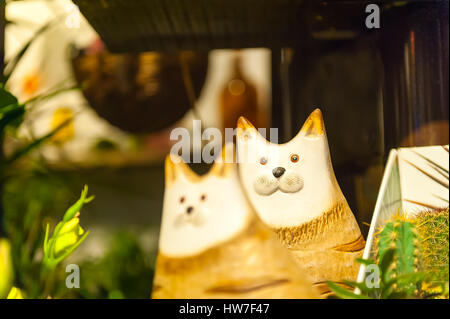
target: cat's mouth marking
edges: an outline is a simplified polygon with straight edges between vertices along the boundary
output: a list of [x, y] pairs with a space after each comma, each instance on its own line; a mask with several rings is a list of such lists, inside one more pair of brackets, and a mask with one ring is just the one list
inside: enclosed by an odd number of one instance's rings
[[[279, 190], [284, 193], [294, 193], [298, 192], [303, 188], [304, 184], [303, 180], [300, 175], [294, 172], [285, 170], [286, 169], [278, 167], [269, 173], [267, 172], [259, 175], [254, 182], [253, 186], [256, 193], [263, 196], [269, 196]], [[280, 170], [282, 172], [280, 175]]]
[[205, 220], [204, 212], [201, 210], [193, 206], [189, 206], [181, 213], [177, 214], [177, 215], [174, 220], [174, 226], [178, 227], [183, 225], [190, 224], [194, 226], [200, 226]]

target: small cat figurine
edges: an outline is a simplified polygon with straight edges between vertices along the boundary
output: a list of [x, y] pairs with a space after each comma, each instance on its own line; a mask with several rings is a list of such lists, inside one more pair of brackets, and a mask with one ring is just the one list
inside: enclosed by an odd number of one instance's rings
[[274, 230], [283, 244], [293, 253], [323, 296], [331, 293], [324, 281], [329, 280], [339, 282], [343, 280], [356, 280], [359, 266], [355, 259], [361, 257], [365, 244], [358, 225], [341, 190], [335, 177], [330, 157], [327, 138], [321, 111], [317, 108], [309, 117], [298, 134], [286, 144], [274, 144], [267, 141], [252, 124], [242, 117], [238, 121], [238, 129], [237, 133], [239, 168], [242, 184], [257, 213], [264, 223]]
[[[222, 154], [207, 175], [197, 176], [180, 158], [174, 155], [168, 155], [166, 159], [165, 172], [166, 180], [158, 255], [156, 264], [152, 298], [319, 298], [318, 292], [305, 277], [298, 264], [288, 251], [279, 242], [273, 232], [264, 225], [253, 212], [241, 188], [236, 163], [226, 163]], [[233, 144], [227, 144], [227, 150], [233, 152]]]

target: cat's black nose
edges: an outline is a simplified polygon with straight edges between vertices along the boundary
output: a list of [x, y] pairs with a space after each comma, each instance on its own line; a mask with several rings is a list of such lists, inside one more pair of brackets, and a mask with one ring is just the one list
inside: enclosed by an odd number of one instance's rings
[[193, 207], [191, 206], [189, 206], [189, 208], [188, 206], [186, 210], [187, 214], [189, 214], [193, 211]]
[[278, 178], [282, 176], [284, 174], [285, 170], [283, 167], [277, 167], [273, 169], [272, 172], [275, 177]]

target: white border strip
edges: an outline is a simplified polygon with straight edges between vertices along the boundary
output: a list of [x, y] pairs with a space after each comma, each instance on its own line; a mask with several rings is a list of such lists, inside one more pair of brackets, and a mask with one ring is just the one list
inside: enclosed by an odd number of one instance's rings
[[[369, 258], [373, 242], [376, 225], [377, 220], [380, 213], [388, 182], [391, 175], [392, 168], [394, 164], [397, 159], [397, 153], [398, 153], [396, 149], [392, 149], [389, 154], [387, 162], [383, 176], [374, 211], [364, 251], [363, 256], [364, 260], [365, 259]], [[365, 265], [361, 265], [357, 280], [357, 282], [361, 282], [364, 280], [365, 272]]]

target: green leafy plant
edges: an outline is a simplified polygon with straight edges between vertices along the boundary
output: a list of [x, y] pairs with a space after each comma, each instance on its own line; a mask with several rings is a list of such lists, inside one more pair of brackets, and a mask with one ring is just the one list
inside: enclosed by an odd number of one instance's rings
[[[344, 281], [351, 290], [332, 282], [327, 283], [338, 298], [355, 299], [392, 299], [415, 298], [429, 298], [448, 295], [448, 274], [447, 281], [433, 281], [433, 274], [429, 274], [429, 268], [425, 268], [423, 245], [430, 237], [430, 233], [425, 231], [427, 239], [418, 231], [417, 219], [408, 220], [404, 216], [399, 214], [386, 223], [377, 236], [377, 261], [362, 259], [357, 260], [369, 269], [373, 272], [366, 276], [363, 282]], [[447, 237], [433, 238], [439, 241], [439, 246], [448, 247], [448, 216], [447, 212]], [[448, 269], [448, 248], [446, 254]], [[428, 251], [427, 255], [436, 256]], [[440, 258], [445, 258], [443, 252]], [[423, 226], [422, 222], [419, 227]]]
[[[34, 97], [26, 101], [20, 102], [18, 98], [7, 89], [8, 81], [16, 69], [22, 59], [26, 54], [36, 39], [57, 23], [63, 17], [57, 17], [37, 30], [31, 38], [23, 46], [6, 64], [3, 70], [0, 70], [0, 148], [3, 148], [3, 143], [5, 134], [8, 129], [13, 130], [17, 129], [23, 121], [28, 106], [34, 103], [47, 100], [61, 93], [80, 88], [79, 86], [59, 87]], [[5, 158], [2, 149], [0, 152], [0, 179], [6, 167], [38, 147], [44, 142], [48, 140], [60, 130], [67, 125], [69, 121], [63, 123], [45, 135], [37, 139], [30, 142], [26, 145], [14, 152], [11, 157]]]
[[[0, 85], [0, 140], [3, 141], [7, 129], [17, 129], [23, 121], [25, 113], [26, 107], [30, 102], [19, 103], [15, 96]], [[48, 140], [68, 124], [69, 124], [71, 120], [67, 120], [51, 131], [43, 136], [32, 141], [16, 150], [8, 157], [4, 157], [0, 158], [0, 173], [4, 172], [6, 168], [38, 147]], [[70, 87], [37, 97], [33, 100], [38, 99], [42, 100], [50, 96], [54, 96], [55, 94], [74, 89], [76, 87]]]
[[138, 237], [134, 232], [126, 231], [119, 231], [113, 235], [105, 251], [105, 255], [98, 259], [86, 260], [80, 264], [80, 268], [84, 270], [81, 278], [80, 289], [61, 289], [61, 295], [66, 298], [110, 298], [114, 299], [129, 298], [149, 298], [153, 281], [154, 263], [156, 257], [156, 253], [152, 251], [148, 251], [143, 248]]
[[[365, 283], [345, 282], [346, 285], [357, 291], [353, 292], [335, 283], [330, 282], [329, 286], [338, 297], [347, 298], [449, 298], [449, 217], [448, 200], [433, 194], [432, 195], [440, 199], [446, 208], [436, 207], [427, 203], [423, 203], [409, 199], [404, 200], [425, 207], [426, 210], [418, 213], [410, 219], [401, 214], [394, 215], [391, 220], [387, 221], [378, 235], [375, 253], [378, 257], [378, 262], [359, 259], [358, 261], [367, 266], [376, 264], [379, 275], [379, 282], [376, 288], [369, 288]], [[449, 186], [449, 170], [431, 159], [417, 152], [413, 152], [425, 161], [428, 168], [432, 170], [433, 174], [413, 163], [404, 159], [405, 162], [426, 176], [432, 181], [448, 190]], [[448, 147], [442, 146], [443, 151], [449, 152]]]
[[23, 295], [22, 290], [16, 287], [12, 287], [7, 297], [7, 299], [24, 299]]
[[[90, 202], [94, 197], [87, 197], [88, 188], [85, 186], [78, 201], [69, 208], [65, 213], [62, 219], [55, 227], [50, 236], [50, 225], [47, 224], [45, 236], [41, 244], [43, 252], [43, 256], [41, 260], [38, 264], [38, 271], [33, 278], [18, 276], [15, 281], [16, 285], [12, 288], [23, 287], [23, 293], [17, 294], [17, 290], [13, 295], [22, 296], [29, 298], [46, 298], [51, 295], [55, 285], [56, 269], [58, 265], [78, 248], [81, 243], [85, 240], [89, 233], [89, 231], [86, 232], [81, 228], [79, 220], [80, 212], [84, 204]], [[20, 282], [24, 278], [30, 279], [34, 282]], [[18, 258], [23, 257], [19, 255]]]
[[0, 277], [0, 299], [6, 297], [12, 284], [13, 279], [14, 275], [12, 262], [11, 255], [11, 246], [9, 241], [5, 238], [0, 238], [0, 272], [1, 276]]
[[[378, 243], [378, 253], [379, 259], [383, 259], [384, 256], [389, 249], [394, 249], [393, 259], [389, 266], [385, 271], [385, 275], [389, 278], [395, 278], [410, 273], [418, 272], [419, 266], [419, 252], [417, 234], [417, 230], [413, 224], [399, 217], [395, 217], [393, 221], [387, 223], [379, 234]], [[400, 290], [405, 291], [408, 296], [412, 296], [414, 292], [417, 288], [414, 282], [403, 282], [399, 281], [397, 285]]]
[[438, 291], [435, 286], [445, 286], [444, 292], [441, 296], [448, 296], [449, 268], [449, 210], [447, 209], [423, 211], [414, 216], [412, 220], [418, 231], [419, 247], [421, 254], [420, 258], [422, 271], [430, 274], [430, 281], [426, 286], [421, 289], [428, 293], [432, 293]]
[[78, 201], [67, 210], [61, 222], [59, 222], [55, 228], [51, 237], [49, 239], [49, 231], [50, 225], [47, 224], [44, 242], [44, 247], [43, 268], [44, 272], [52, 271], [61, 261], [65, 259], [85, 240], [89, 233], [84, 231], [79, 224], [79, 218], [80, 212], [84, 204], [89, 202], [94, 198], [93, 196], [86, 198], [88, 190], [88, 186], [85, 186]]
[[[29, 106], [48, 99], [56, 95], [69, 90], [75, 89], [78, 87], [71, 87], [59, 88], [34, 97], [21, 103], [18, 98], [7, 89], [8, 81], [27, 52], [37, 38], [51, 27], [58, 19], [42, 26], [34, 35], [19, 51], [16, 55], [6, 62], [6, 66], [0, 70], [0, 237], [5, 236], [3, 198], [4, 185], [13, 172], [12, 165], [17, 161], [39, 147], [48, 140], [70, 122], [68, 120], [48, 133], [41, 137], [26, 142], [20, 147], [15, 150], [9, 156], [5, 155], [3, 148], [4, 141], [7, 134], [14, 135], [18, 127], [23, 123], [26, 111]], [[37, 235], [34, 231], [31, 234], [30, 242], [24, 242], [24, 246], [31, 242], [37, 242], [34, 240]], [[15, 249], [18, 246], [12, 243], [12, 248], [11, 255], [16, 255]], [[29, 224], [30, 220], [25, 220], [23, 224]], [[21, 238], [16, 233], [13, 241], [17, 238]], [[6, 6], [3, 0], [0, 6]], [[24, 254], [21, 256], [26, 256], [29, 254]], [[32, 250], [36, 248], [31, 247]]]
[[73, 191], [80, 188], [80, 183], [69, 178], [62, 172], [54, 171], [38, 166], [36, 162], [34, 169], [23, 170], [13, 178], [9, 178], [4, 185], [3, 192], [3, 203], [4, 213], [3, 218], [5, 233], [14, 235], [4, 239], [8, 241], [11, 247], [10, 251], [15, 273], [15, 281], [26, 291], [33, 290], [36, 283], [35, 279], [40, 277], [40, 264], [46, 224], [56, 225], [55, 220], [59, 219], [61, 212], [67, 210], [67, 203], [74, 200]]
[[[48, 92], [38, 95], [21, 103], [18, 98], [7, 89], [7, 83], [19, 63], [37, 37], [50, 28], [55, 21], [53, 21], [40, 28], [15, 56], [7, 62], [5, 69], [0, 71], [0, 218], [0, 233], [15, 234], [10, 239], [0, 238], [10, 249], [7, 257], [13, 265], [15, 279], [26, 292], [27, 297], [38, 297], [42, 295], [42, 286], [40, 281], [44, 281], [43, 277], [52, 272], [58, 263], [69, 255], [86, 238], [87, 233], [74, 245], [69, 245], [70, 238], [74, 238], [74, 230], [77, 229], [76, 217], [72, 217], [71, 225], [65, 220], [56, 228], [51, 238], [46, 240], [46, 246], [48, 253], [44, 258], [42, 266], [34, 262], [43, 236], [40, 229], [42, 218], [42, 209], [46, 200], [50, 201], [55, 193], [55, 189], [46, 194], [47, 189], [41, 185], [36, 185], [39, 191], [35, 191], [36, 194], [40, 192], [39, 200], [30, 196], [24, 212], [20, 212], [14, 216], [4, 216], [8, 211], [9, 207], [3, 210], [4, 205], [9, 203], [3, 201], [3, 195], [7, 181], [14, 175], [13, 164], [39, 147], [71, 121], [66, 121], [45, 135], [27, 142], [7, 156], [3, 151], [3, 142], [7, 134], [13, 135], [24, 119], [27, 109], [32, 105], [44, 101], [64, 92], [79, 88], [74, 86], [53, 89]], [[19, 170], [16, 175], [28, 175], [23, 170]], [[44, 289], [50, 289], [51, 285], [49, 280]], [[23, 296], [19, 289], [20, 294], [10, 294], [10, 296]], [[63, 247], [65, 243], [69, 247]], [[4, 297], [3, 291], [0, 297]], [[65, 248], [70, 248], [67, 252]]]
[[374, 260], [358, 259], [358, 262], [367, 266], [376, 266], [373, 271], [378, 272], [377, 279], [369, 285], [365, 282], [343, 281], [348, 288], [342, 286], [336, 283], [326, 282], [330, 288], [338, 298], [347, 299], [393, 299], [418, 298], [418, 290], [411, 291], [410, 286], [419, 286], [428, 276], [421, 272], [417, 272], [407, 273], [396, 276], [392, 271], [393, 266], [395, 266], [396, 253], [396, 249], [388, 249], [379, 261], [378, 266]]

